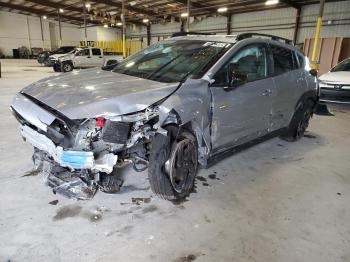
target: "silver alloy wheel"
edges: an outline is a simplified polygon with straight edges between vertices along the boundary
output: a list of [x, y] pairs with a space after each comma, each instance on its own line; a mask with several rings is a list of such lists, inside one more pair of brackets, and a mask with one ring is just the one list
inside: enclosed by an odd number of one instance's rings
[[72, 71], [72, 66], [68, 63], [67, 63], [63, 65], [64, 71], [67, 72]]
[[197, 156], [196, 145], [192, 140], [188, 139], [184, 139], [174, 145], [170, 159], [168, 161], [168, 168], [166, 164], [166, 169], [168, 169], [170, 179], [173, 189], [178, 193], [182, 193], [186, 188], [188, 178], [189, 179], [195, 175], [197, 168]]

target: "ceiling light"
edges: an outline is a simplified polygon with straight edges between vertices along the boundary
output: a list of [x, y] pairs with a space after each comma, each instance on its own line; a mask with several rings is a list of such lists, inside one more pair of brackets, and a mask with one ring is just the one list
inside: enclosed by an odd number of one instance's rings
[[143, 19], [143, 21], [142, 19], [143, 23], [148, 23], [149, 21], [149, 19]]
[[115, 25], [120, 26], [122, 26], [122, 24], [123, 23], [119, 22]]
[[85, 6], [87, 8], [91, 8], [91, 4], [90, 3], [86, 3]]
[[216, 10], [220, 13], [227, 12], [228, 8], [226, 7], [222, 7], [220, 8], [219, 8]]
[[61, 8], [59, 8], [59, 12], [62, 13], [65, 11]]
[[181, 13], [181, 17], [187, 17], [188, 15], [188, 13]]
[[108, 28], [108, 24], [104, 24], [104, 28]]
[[45, 15], [44, 14], [43, 19], [47, 19], [47, 16]]
[[267, 0], [265, 3], [265, 5], [274, 5], [279, 3], [279, 0]]

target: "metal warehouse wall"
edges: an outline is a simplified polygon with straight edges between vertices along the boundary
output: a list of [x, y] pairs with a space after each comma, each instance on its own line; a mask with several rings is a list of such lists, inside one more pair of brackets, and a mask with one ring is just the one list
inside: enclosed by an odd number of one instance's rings
[[[294, 26], [296, 13], [295, 8], [282, 8], [248, 13], [236, 14], [232, 16], [231, 30], [232, 34], [249, 31], [272, 34], [288, 38], [293, 39]], [[350, 36], [350, 1], [326, 2], [323, 20], [323, 26], [321, 32], [321, 37]], [[301, 11], [301, 17], [299, 25], [298, 43], [303, 43], [305, 38], [313, 37], [317, 14], [319, 9], [319, 4], [304, 6]], [[194, 31], [211, 32], [215, 32], [219, 34], [226, 34], [226, 16], [218, 16], [216, 17], [209, 17], [199, 21], [193, 21], [190, 25], [190, 30]], [[180, 31], [180, 23], [173, 23], [163, 24], [153, 24], [151, 27], [152, 43], [157, 39], [163, 39], [163, 36], [168, 36], [175, 32]], [[137, 37], [146, 37], [146, 28], [137, 26], [135, 31], [129, 28], [128, 33], [128, 37], [136, 38]]]
[[281, 9], [276, 9], [256, 12], [252, 13], [248, 13], [238, 14], [232, 16], [231, 30], [232, 34], [243, 32], [256, 32], [272, 34], [276, 35], [290, 39], [293, 39], [294, 26], [295, 20], [296, 10], [293, 8], [283, 8]]
[[[326, 3], [325, 7], [322, 27], [321, 32], [321, 37], [336, 37], [341, 36], [346, 37], [350, 37], [350, 1], [343, 1], [337, 2]], [[301, 13], [301, 29], [300, 27], [298, 38], [300, 42], [303, 42], [305, 38], [314, 38], [315, 20], [318, 13], [318, 5], [304, 6]]]
[[[40, 21], [38, 17], [28, 16], [7, 12], [0, 11], [0, 51], [7, 56], [12, 56], [12, 49], [22, 47], [20, 46], [33, 47], [37, 47], [41, 48], [44, 44], [45, 49], [51, 49], [51, 44], [49, 27], [49, 23], [52, 23], [55, 27], [55, 38], [57, 41], [56, 45], [58, 45], [59, 34], [58, 27], [58, 22], [56, 21], [43, 20], [43, 25], [44, 43], [42, 41], [41, 36]], [[62, 45], [74, 45], [79, 43], [80, 39], [80, 29], [76, 26], [62, 22]]]

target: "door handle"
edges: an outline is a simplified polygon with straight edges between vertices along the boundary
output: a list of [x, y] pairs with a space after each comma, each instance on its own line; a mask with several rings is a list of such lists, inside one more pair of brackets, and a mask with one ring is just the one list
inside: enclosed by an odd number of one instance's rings
[[263, 91], [262, 94], [263, 96], [267, 96], [271, 95], [272, 92], [271, 89], [267, 89]]

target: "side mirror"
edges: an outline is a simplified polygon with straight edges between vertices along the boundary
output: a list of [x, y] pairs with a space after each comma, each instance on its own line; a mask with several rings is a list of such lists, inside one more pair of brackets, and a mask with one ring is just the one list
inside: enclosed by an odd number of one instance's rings
[[228, 82], [228, 86], [226, 89], [227, 91], [231, 90], [240, 85], [244, 84], [247, 80], [247, 75], [238, 71], [237, 70], [237, 65], [234, 63], [230, 63], [228, 67], [228, 77], [227, 75]]
[[106, 65], [101, 67], [102, 70], [109, 71], [113, 70], [118, 64], [118, 61], [107, 61]]
[[317, 77], [318, 72], [317, 71], [316, 69], [312, 69], [309, 71], [310, 75]]

